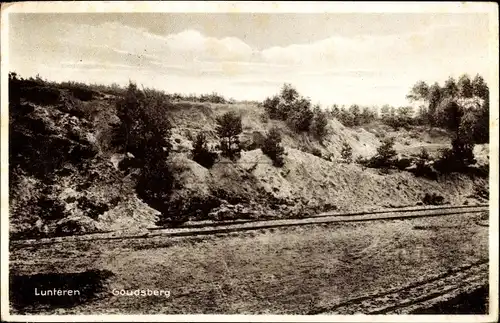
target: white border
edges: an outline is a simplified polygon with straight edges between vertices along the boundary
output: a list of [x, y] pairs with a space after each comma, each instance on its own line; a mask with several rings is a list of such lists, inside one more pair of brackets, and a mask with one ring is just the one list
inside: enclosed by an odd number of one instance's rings
[[[156, 2], [152, 1], [142, 2], [97, 2], [26, 2], [6, 4], [2, 3], [1, 22], [1, 137], [1, 259], [1, 305], [2, 321], [63, 322], [73, 321], [78, 322], [98, 321], [105, 322], [119, 321], [184, 322], [205, 322], [209, 321], [226, 322], [329, 322], [333, 321], [344, 322], [494, 322], [498, 321], [498, 188], [498, 102], [499, 94], [498, 63], [499, 59], [498, 8], [497, 3], [455, 2], [402, 2], [396, 3], [382, 2], [233, 2]], [[490, 18], [490, 41], [491, 83], [490, 134], [490, 238], [489, 244], [490, 258], [490, 314], [462, 316], [458, 315], [382, 315], [375, 316], [359, 315], [317, 315], [313, 316], [297, 315], [66, 315], [62, 316], [52, 315], [48, 316], [38, 315], [8, 315], [8, 309], [8, 191], [8, 100], [7, 96], [8, 70], [8, 57], [9, 13], [36, 13], [64, 12], [69, 13], [86, 12], [91, 13], [114, 12], [186, 12], [211, 13], [230, 12], [237, 13], [250, 12], [283, 13], [324, 13], [329, 12], [348, 13], [488, 13]]]

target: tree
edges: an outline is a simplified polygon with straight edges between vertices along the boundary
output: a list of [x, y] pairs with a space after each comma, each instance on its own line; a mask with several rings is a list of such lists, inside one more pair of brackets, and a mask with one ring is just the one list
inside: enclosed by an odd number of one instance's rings
[[200, 132], [197, 136], [193, 145], [192, 156], [194, 161], [206, 168], [211, 168], [214, 164], [217, 159], [217, 153], [210, 150], [207, 143], [206, 137], [204, 133]]
[[313, 109], [313, 116], [311, 124], [311, 129], [313, 136], [319, 140], [323, 139], [327, 133], [327, 127], [328, 121], [326, 113], [320, 109], [319, 105], [316, 105]]
[[390, 112], [391, 108], [390, 106], [386, 104], [387, 105], [383, 105], [381, 109], [381, 119], [383, 120], [387, 120], [390, 116]]
[[167, 99], [159, 94], [146, 95], [144, 91], [139, 90], [135, 84], [131, 82], [128, 87], [125, 96], [116, 102], [117, 114], [122, 123], [114, 130], [114, 144], [119, 147], [122, 151], [131, 153], [135, 158], [143, 166], [147, 164], [153, 159], [165, 159], [169, 154], [171, 147], [169, 140], [171, 125], [168, 118], [170, 103]]
[[463, 114], [463, 110], [455, 100], [451, 98], [447, 98], [440, 102], [437, 112], [436, 110], [436, 120], [439, 125], [453, 132], [457, 133], [460, 125]]
[[430, 89], [426, 82], [422, 81], [418, 81], [412, 88], [410, 91], [410, 93], [406, 96], [409, 100], [413, 102], [416, 101], [428, 101]]
[[370, 163], [372, 167], [381, 168], [386, 168], [390, 166], [397, 155], [397, 153], [394, 148], [395, 139], [392, 137], [388, 137], [383, 140], [381, 145], [377, 149], [377, 154], [372, 158]]
[[442, 97], [442, 90], [438, 83], [436, 82], [430, 87], [429, 92], [429, 98], [428, 115], [428, 119], [431, 126], [433, 126], [436, 124], [435, 119], [435, 114], [438, 107], [441, 101]]
[[341, 156], [343, 160], [347, 163], [351, 163], [352, 161], [353, 150], [351, 146], [346, 142], [343, 142], [341, 153]]
[[477, 114], [476, 122], [474, 126], [474, 141], [477, 143], [487, 143], [489, 139], [489, 88], [482, 77], [478, 73], [472, 82], [473, 91], [474, 95], [482, 99], [483, 101], [481, 106]]
[[230, 111], [216, 118], [217, 125], [216, 130], [220, 138], [220, 147], [223, 156], [227, 157], [233, 160], [239, 158], [241, 149], [239, 142], [239, 135], [242, 131], [242, 118], [234, 112]]
[[401, 126], [406, 127], [412, 124], [413, 117], [414, 113], [414, 110], [412, 106], [403, 106], [405, 107], [400, 107], [397, 112], [397, 126]]
[[340, 112], [340, 110], [337, 104], [334, 104], [331, 110], [330, 111], [331, 116], [334, 118], [338, 119]]
[[477, 74], [473, 80], [472, 82], [473, 94], [478, 97], [484, 100], [488, 100], [489, 98], [489, 88], [485, 82], [483, 78], [483, 77], [478, 74]]
[[284, 101], [288, 103], [292, 103], [297, 100], [299, 99], [299, 94], [297, 90], [290, 84], [289, 83], [285, 83], [282, 88], [281, 91], [280, 96]]
[[472, 83], [468, 75], [464, 74], [459, 78], [458, 83], [459, 95], [462, 97], [467, 98], [471, 98], [473, 95], [473, 88]]
[[360, 123], [362, 124], [366, 124], [371, 122], [377, 118], [376, 110], [369, 107], [364, 107], [361, 113], [360, 119]]
[[352, 114], [343, 107], [342, 107], [338, 116], [338, 120], [345, 126], [347, 127], [351, 127], [354, 126], [354, 123]]
[[285, 162], [284, 159], [285, 154], [285, 150], [281, 143], [282, 140], [280, 131], [274, 127], [270, 129], [270, 130], [264, 140], [261, 148], [262, 152], [270, 158], [273, 162], [273, 166], [278, 167], [283, 167]]
[[275, 95], [275, 96], [266, 98], [263, 103], [263, 106], [269, 117], [269, 118], [274, 119], [279, 119], [278, 108], [279, 102], [280, 104], [280, 100], [279, 96]]
[[476, 143], [480, 144], [489, 142], [489, 131], [490, 127], [489, 122], [489, 99], [484, 101], [483, 105], [480, 110], [475, 114], [477, 114], [476, 121], [474, 125], [474, 131], [473, 129], [474, 134], [473, 136]]
[[168, 120], [168, 112], [170, 103], [165, 96], [157, 92], [147, 92], [139, 90], [135, 84], [130, 82], [124, 97], [116, 102], [117, 114], [122, 122], [114, 131], [114, 144], [121, 148], [124, 153], [131, 153], [134, 157], [133, 163], [128, 163], [141, 170], [136, 187], [137, 195], [148, 204], [164, 214], [168, 212], [169, 206], [167, 201], [170, 195], [173, 183], [173, 176], [167, 161], [171, 148], [169, 140], [171, 124]]
[[416, 119], [416, 122], [420, 125], [429, 124], [429, 117], [428, 108], [424, 105], [419, 106], [419, 107]]
[[434, 164], [437, 170], [443, 173], [462, 172], [466, 170], [468, 166], [474, 164], [476, 161], [474, 157], [473, 150], [473, 143], [461, 137], [457, 136], [452, 140], [452, 149], [445, 149], [441, 152], [441, 156]]
[[313, 113], [311, 109], [311, 105], [310, 100], [302, 97], [296, 101], [288, 116], [287, 121], [288, 125], [297, 132], [305, 132], [309, 131], [313, 116]]
[[359, 126], [361, 123], [361, 111], [359, 106], [355, 104], [350, 106], [349, 111], [352, 116], [353, 125], [355, 126]]

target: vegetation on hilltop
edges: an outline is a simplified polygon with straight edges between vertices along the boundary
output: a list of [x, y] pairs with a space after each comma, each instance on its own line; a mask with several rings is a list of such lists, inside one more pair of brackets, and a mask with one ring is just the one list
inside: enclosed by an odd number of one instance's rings
[[269, 98], [266, 98], [262, 104], [270, 119], [283, 120], [296, 132], [310, 132], [313, 134], [320, 140], [327, 134], [326, 130], [327, 120], [326, 114], [316, 105], [313, 109], [309, 99], [299, 95], [298, 91], [290, 84], [284, 84], [279, 94]]

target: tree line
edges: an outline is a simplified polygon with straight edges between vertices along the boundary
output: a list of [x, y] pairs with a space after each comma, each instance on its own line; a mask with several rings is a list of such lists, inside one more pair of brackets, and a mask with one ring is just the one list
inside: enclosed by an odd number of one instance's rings
[[457, 81], [453, 77], [449, 77], [442, 86], [437, 82], [429, 86], [426, 82], [422, 81], [417, 82], [412, 88], [407, 96], [409, 100], [421, 103], [418, 113], [417, 118], [420, 124], [441, 127], [450, 130], [454, 134], [475, 143], [487, 143], [489, 140], [489, 88], [483, 77], [478, 74], [471, 80], [467, 74], [463, 74]]

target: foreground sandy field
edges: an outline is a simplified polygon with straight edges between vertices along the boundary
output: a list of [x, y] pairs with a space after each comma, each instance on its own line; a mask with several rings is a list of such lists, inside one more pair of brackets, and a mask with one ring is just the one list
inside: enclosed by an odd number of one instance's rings
[[[11, 283], [11, 296], [16, 302], [12, 308], [14, 313], [107, 314], [192, 314], [202, 313], [241, 314], [304, 314], [320, 312], [346, 300], [426, 279], [472, 263], [488, 260], [488, 228], [480, 214], [462, 214], [441, 217], [334, 224], [240, 233], [227, 235], [191, 238], [155, 238], [110, 241], [78, 242], [26, 247], [11, 250], [10, 275], [15, 278]], [[35, 304], [25, 299], [37, 285], [32, 283], [33, 279], [38, 282], [44, 281], [45, 287], [69, 286], [86, 291], [86, 296], [64, 304], [47, 303], [44, 299]], [[170, 297], [115, 296], [112, 289], [145, 289], [170, 291]]]

